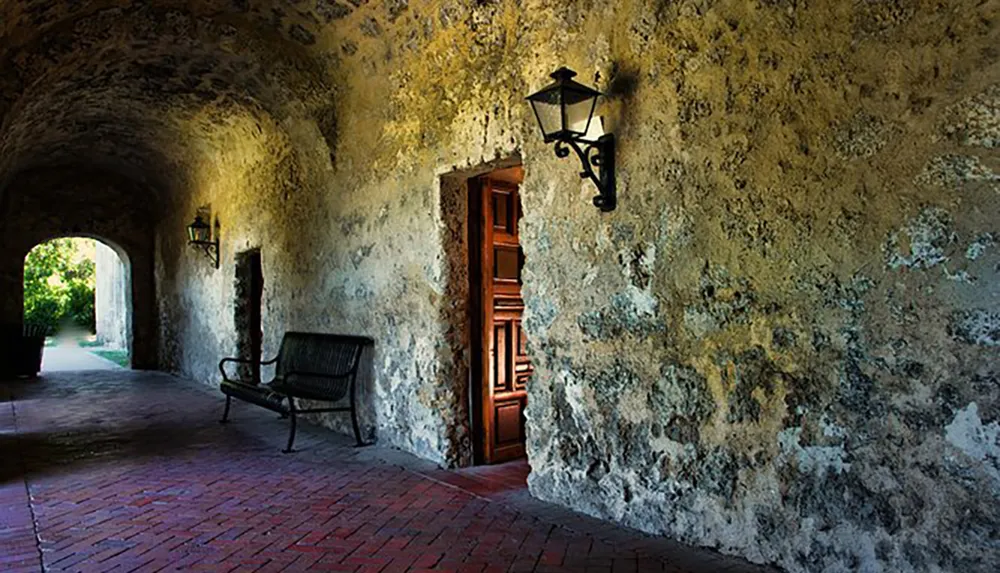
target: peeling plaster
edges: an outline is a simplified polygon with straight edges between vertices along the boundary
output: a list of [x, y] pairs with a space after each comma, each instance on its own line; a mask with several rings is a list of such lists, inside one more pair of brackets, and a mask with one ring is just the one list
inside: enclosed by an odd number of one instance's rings
[[964, 408], [956, 412], [953, 420], [945, 428], [945, 438], [952, 445], [974, 461], [983, 462], [982, 466], [985, 470], [997, 483], [1000, 489], [1000, 424], [996, 421], [986, 424], [981, 420], [976, 402], [972, 402]]
[[[839, 474], [850, 470], [851, 464], [845, 461], [846, 455], [843, 445], [831, 446], [803, 446], [801, 443], [802, 427], [792, 427], [781, 431], [778, 435], [778, 443], [783, 455], [795, 460], [800, 472], [813, 474], [817, 478], [823, 478], [827, 471]], [[835, 435], [830, 433], [824, 427], [824, 435], [828, 436]], [[841, 440], [843, 429], [839, 429]]]
[[917, 217], [907, 222], [900, 232], [893, 232], [889, 237], [884, 247], [887, 267], [894, 269], [906, 268], [915, 269], [928, 269], [948, 261], [949, 257], [946, 253], [952, 243], [957, 242], [957, 237], [952, 230], [952, 220], [950, 215], [942, 209], [930, 208], [921, 211]]

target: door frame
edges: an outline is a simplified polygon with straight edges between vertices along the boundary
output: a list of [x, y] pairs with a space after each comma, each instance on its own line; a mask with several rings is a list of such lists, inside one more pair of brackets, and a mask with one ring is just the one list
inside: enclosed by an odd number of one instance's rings
[[[494, 335], [494, 312], [495, 286], [492, 280], [485, 280], [484, 270], [493, 266], [493, 244], [487, 244], [485, 229], [494, 227], [493, 217], [488, 206], [484, 204], [487, 183], [490, 190], [504, 188], [517, 191], [521, 184], [490, 180], [496, 169], [468, 179], [469, 200], [468, 204], [469, 315], [470, 319], [470, 362], [469, 367], [470, 409], [474, 464], [478, 465], [494, 463], [494, 457], [506, 457], [491, 450], [496, 428], [494, 408], [486, 408], [487, 397], [492, 400], [493, 386], [491, 375], [493, 360], [490, 351], [489, 339]], [[501, 448], [509, 454], [513, 451], [512, 459], [525, 455], [525, 443]], [[519, 202], [512, 207], [520, 210]], [[509, 375], [516, 378], [516, 372], [512, 371]]]
[[485, 343], [484, 333], [485, 315], [483, 298], [483, 257], [484, 245], [483, 230], [486, 223], [483, 201], [483, 179], [487, 174], [468, 179], [468, 244], [469, 272], [470, 360], [469, 369], [470, 407], [474, 465], [487, 464], [487, 445], [491, 436], [488, 414], [483, 407], [489, 379], [483, 376], [485, 366], [488, 362], [488, 349]]
[[[235, 264], [235, 294], [234, 322], [237, 329], [237, 354], [249, 358], [252, 362], [241, 369], [250, 376], [254, 384], [261, 383], [261, 372], [260, 365], [263, 343], [263, 297], [264, 283], [262, 255], [260, 248], [253, 248], [236, 253]], [[247, 324], [239, 324], [244, 320]]]

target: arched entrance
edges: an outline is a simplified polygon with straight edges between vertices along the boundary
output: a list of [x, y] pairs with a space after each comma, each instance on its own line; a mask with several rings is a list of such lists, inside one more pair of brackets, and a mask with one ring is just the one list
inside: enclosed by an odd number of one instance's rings
[[25, 255], [23, 269], [24, 317], [25, 331], [46, 335], [41, 372], [127, 368], [131, 366], [133, 318], [131, 266], [129, 258], [123, 249], [101, 239], [87, 236], [71, 236], [46, 240], [37, 244]]
[[57, 238], [79, 237], [99, 240], [111, 248], [125, 264], [131, 316], [128, 353], [134, 369], [154, 369], [159, 366], [158, 352], [157, 305], [155, 294], [154, 228], [147, 210], [154, 192], [148, 187], [114, 173], [66, 166], [59, 168], [23, 171], [12, 178], [4, 188], [0, 229], [0, 330], [20, 334], [24, 317], [24, 262], [29, 252], [38, 245]]

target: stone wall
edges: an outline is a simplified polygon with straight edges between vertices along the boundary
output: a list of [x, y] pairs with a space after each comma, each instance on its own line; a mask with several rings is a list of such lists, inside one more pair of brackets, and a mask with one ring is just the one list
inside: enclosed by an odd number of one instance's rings
[[[233, 251], [260, 246], [266, 277], [266, 347], [275, 350], [282, 331], [293, 328], [364, 333], [378, 340], [368, 423], [380, 440], [448, 465], [470, 460], [466, 375], [461, 222], [465, 215], [453, 182], [496, 160], [521, 155], [526, 167], [523, 232], [529, 335], [538, 370], [529, 390], [531, 493], [600, 517], [795, 570], [992, 570], [1000, 555], [988, 541], [998, 524], [997, 439], [1000, 406], [996, 371], [998, 178], [996, 29], [985, 6], [939, 12], [886, 4], [859, 4], [856, 11], [777, 4], [630, 4], [627, 9], [496, 3], [470, 11], [457, 4], [388, 12], [363, 8], [338, 38], [337, 140], [330, 150], [311, 121], [285, 121], [266, 132], [273, 158], [246, 176], [237, 157], [221, 162], [243, 176], [221, 176], [194, 194], [187, 210], [210, 203], [223, 222], [224, 264], [217, 272], [186, 255], [173, 287], [185, 293], [167, 324], [192, 322], [190, 334], [166, 332], [181, 370], [212, 380], [214, 359], [234, 344], [231, 325], [194, 323], [231, 314]], [[611, 94], [604, 109], [609, 129], [619, 136], [620, 208], [603, 217], [588, 203], [593, 190], [540, 142], [523, 98], [562, 63]], [[161, 244], [161, 257], [179, 246]]]
[[[363, 333], [376, 339], [373, 374], [365, 393], [367, 433], [447, 466], [471, 459], [468, 419], [462, 179], [513, 157], [523, 160], [526, 325], [537, 370], [529, 388], [528, 452], [532, 495], [645, 530], [800, 571], [994, 571], [1000, 559], [995, 533], [1000, 525], [1000, 389], [998, 385], [1000, 166], [1000, 5], [997, 1], [913, 2], [595, 2], [389, 0], [382, 2], [243, 2], [161, 14], [131, 7], [79, 16], [80, 48], [97, 60], [127, 40], [159, 64], [145, 81], [120, 62], [105, 69], [113, 85], [94, 106], [129, 108], [123, 133], [99, 124], [120, 147], [96, 150], [106, 162], [145, 166], [158, 193], [155, 250], [160, 350], [165, 367], [213, 384], [217, 359], [236, 350], [234, 254], [259, 247], [264, 267], [264, 355], [272, 354], [286, 329]], [[590, 205], [593, 188], [579, 179], [575, 159], [560, 160], [543, 144], [524, 98], [562, 64], [609, 94], [601, 112], [618, 139], [619, 209], [603, 215]], [[75, 94], [64, 86], [85, 81], [62, 68], [58, 52], [32, 61], [58, 69], [24, 80], [38, 101], [58, 105]], [[185, 243], [183, 228], [200, 208], [210, 211], [223, 245], [220, 270]], [[44, 143], [22, 118], [3, 148], [20, 164]], [[73, 141], [80, 122], [69, 110], [54, 123]], [[47, 108], [40, 103], [20, 108], [37, 122]], [[82, 144], [56, 148], [60, 158], [82, 152]]]
[[[538, 6], [522, 10], [502, 2], [467, 11], [457, 5], [364, 15], [340, 41], [337, 145], [327, 155], [310, 124], [291, 125], [275, 140], [299, 142], [287, 148], [305, 191], [264, 212], [274, 220], [270, 233], [243, 216], [265, 191], [205, 194], [238, 227], [230, 241], [263, 246], [268, 285], [270, 345], [290, 327], [366, 333], [379, 341], [373, 394], [376, 432], [381, 440], [449, 465], [469, 460], [463, 367], [461, 299], [450, 295], [465, 277], [450, 248], [463, 205], [448, 198], [450, 176], [521, 152], [526, 165], [524, 239], [529, 332], [539, 371], [530, 388], [529, 450], [532, 494], [636, 527], [802, 571], [862, 568], [987, 570], [1000, 556], [985, 540], [997, 526], [997, 493], [996, 253], [992, 248], [996, 222], [997, 31], [985, 6], [941, 13], [885, 4], [860, 5], [856, 11], [776, 5], [631, 5], [626, 9]], [[621, 208], [603, 217], [589, 205], [590, 188], [540, 144], [522, 98], [565, 62], [613, 95], [605, 109], [609, 128], [620, 136]], [[945, 31], [961, 29], [960, 43]]]
[[96, 281], [95, 296], [95, 312], [97, 340], [105, 346], [116, 348], [127, 348], [129, 339], [128, 328], [128, 320], [130, 301], [129, 279], [126, 267], [113, 249], [98, 241], [96, 248], [95, 277]]

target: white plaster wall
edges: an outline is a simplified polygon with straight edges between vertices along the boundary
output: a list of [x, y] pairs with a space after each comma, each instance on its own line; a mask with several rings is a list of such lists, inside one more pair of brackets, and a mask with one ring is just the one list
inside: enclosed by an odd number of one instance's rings
[[128, 344], [127, 335], [127, 286], [125, 266], [115, 251], [106, 245], [98, 241], [96, 245], [96, 286], [95, 299], [96, 331], [98, 340], [106, 346], [117, 348], [126, 348]]

